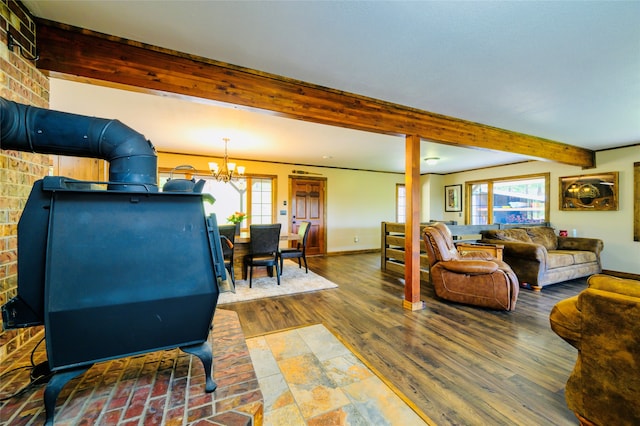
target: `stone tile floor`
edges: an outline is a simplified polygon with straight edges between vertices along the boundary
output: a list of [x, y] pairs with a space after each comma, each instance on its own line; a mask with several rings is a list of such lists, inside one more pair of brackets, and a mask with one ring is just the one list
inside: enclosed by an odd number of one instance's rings
[[264, 396], [264, 426], [313, 425], [415, 425], [426, 424], [422, 417], [414, 411], [376, 375], [369, 369], [325, 327], [320, 324], [247, 339], [247, 343], [259, 384]]

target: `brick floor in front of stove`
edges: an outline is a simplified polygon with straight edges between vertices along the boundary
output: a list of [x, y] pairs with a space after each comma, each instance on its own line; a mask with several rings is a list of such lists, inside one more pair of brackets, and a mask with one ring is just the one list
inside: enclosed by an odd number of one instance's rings
[[[95, 364], [88, 371], [67, 383], [58, 396], [55, 414], [55, 426], [80, 425], [186, 425], [261, 425], [263, 415], [263, 397], [237, 316], [234, 312], [217, 309], [214, 319], [214, 327], [209, 339], [214, 353], [213, 377], [218, 386], [215, 392], [206, 394], [204, 368], [198, 358], [176, 349], [152, 352], [140, 355], [116, 359]], [[45, 422], [44, 386], [40, 385], [0, 404], [0, 425], [41, 425]], [[30, 369], [25, 368], [11, 372], [14, 368], [31, 365], [31, 352], [37, 343], [34, 338], [34, 343], [25, 347], [1, 368], [0, 397], [14, 394], [29, 381]], [[35, 365], [47, 358], [42, 343], [34, 352], [33, 358]]]

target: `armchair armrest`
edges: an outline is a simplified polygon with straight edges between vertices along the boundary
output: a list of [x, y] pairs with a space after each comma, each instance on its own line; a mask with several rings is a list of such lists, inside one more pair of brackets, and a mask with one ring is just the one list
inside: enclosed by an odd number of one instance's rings
[[549, 318], [551, 329], [559, 336], [577, 349], [580, 349], [580, 344], [582, 337], [582, 314], [578, 305], [578, 295], [566, 299], [559, 302], [552, 308]]
[[596, 253], [598, 256], [603, 249], [603, 241], [599, 239], [592, 238], [576, 237], [559, 237], [558, 240], [558, 250], [579, 250], [590, 251]]
[[498, 270], [498, 264], [492, 261], [476, 260], [453, 260], [449, 261], [443, 261], [438, 263], [445, 269], [451, 272], [462, 274], [477, 275], [490, 274]]
[[589, 277], [588, 284], [590, 289], [596, 289], [633, 297], [640, 299], [640, 282], [635, 280], [619, 278], [602, 274], [597, 274]]

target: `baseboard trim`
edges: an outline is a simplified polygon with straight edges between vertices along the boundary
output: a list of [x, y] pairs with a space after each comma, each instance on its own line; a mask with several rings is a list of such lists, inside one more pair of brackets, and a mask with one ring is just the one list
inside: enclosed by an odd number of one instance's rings
[[355, 254], [376, 253], [380, 253], [382, 249], [376, 248], [378, 249], [367, 249], [359, 250], [347, 251], [343, 251], [329, 252], [324, 254], [325, 256], [329, 256], [348, 255]]
[[608, 270], [602, 270], [603, 275], [604, 274], [613, 276], [626, 279], [639, 280], [640, 282], [640, 274], [629, 273], [616, 271]]

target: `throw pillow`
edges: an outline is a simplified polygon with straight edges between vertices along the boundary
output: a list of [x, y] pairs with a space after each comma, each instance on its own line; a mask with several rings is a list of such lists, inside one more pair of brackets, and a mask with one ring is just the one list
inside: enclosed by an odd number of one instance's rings
[[557, 237], [553, 228], [547, 227], [530, 227], [526, 228], [526, 232], [534, 243], [542, 245], [548, 250], [556, 250], [558, 243]]
[[495, 230], [495, 237], [500, 240], [507, 241], [511, 241], [524, 242], [531, 243], [532, 241], [530, 237], [524, 229], [513, 228], [510, 229]]

